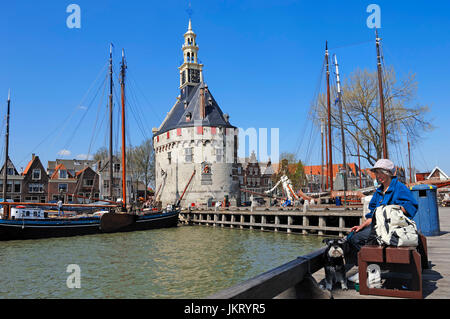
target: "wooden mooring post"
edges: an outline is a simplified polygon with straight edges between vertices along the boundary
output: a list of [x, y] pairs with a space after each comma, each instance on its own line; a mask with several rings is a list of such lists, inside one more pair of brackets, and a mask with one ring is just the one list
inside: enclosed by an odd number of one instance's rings
[[203, 225], [217, 227], [224, 227], [244, 229], [252, 229], [266, 231], [283, 231], [289, 233], [300, 233], [306, 235], [312, 234], [321, 236], [324, 235], [336, 235], [341, 237], [345, 235], [353, 226], [361, 224], [363, 217], [364, 219], [362, 205], [348, 206], [346, 210], [341, 206], [323, 205], [304, 207], [290, 207], [286, 208], [272, 207], [271, 208], [263, 207], [254, 208], [252, 212], [248, 207], [241, 207], [221, 208], [217, 210], [199, 208], [194, 210], [184, 211], [180, 213], [181, 220], [186, 224], [195, 225]]

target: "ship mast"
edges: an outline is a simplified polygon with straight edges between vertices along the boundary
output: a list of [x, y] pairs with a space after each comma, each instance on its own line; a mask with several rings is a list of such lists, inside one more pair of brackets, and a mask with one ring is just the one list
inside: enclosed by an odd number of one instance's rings
[[[6, 124], [5, 145], [5, 161], [3, 174], [3, 201], [6, 202], [7, 192], [7, 187], [8, 165], [8, 160], [9, 154], [8, 156], [9, 148], [9, 130], [10, 108], [10, 91], [8, 92], [7, 109]], [[6, 205], [3, 205], [4, 209], [3, 214], [5, 219], [9, 219], [9, 211], [10, 207]]]
[[328, 123], [328, 140], [329, 158], [328, 165], [329, 169], [328, 169], [330, 180], [330, 190], [333, 191], [333, 171], [332, 150], [331, 129], [331, 113], [330, 92], [330, 81], [329, 60], [329, 55], [328, 51], [327, 42], [326, 43], [326, 51], [325, 55], [326, 63], [326, 71], [327, 93], [327, 101]]
[[376, 28], [375, 30], [376, 34], [376, 42], [377, 58], [378, 80], [379, 94], [380, 102], [381, 124], [381, 133], [383, 153], [383, 158], [388, 159], [388, 155], [386, 135], [385, 119], [384, 100], [383, 92], [382, 77], [381, 55], [380, 54], [380, 40], [382, 40], [378, 37], [378, 33]]
[[342, 95], [339, 73], [339, 69], [336, 55], [334, 55], [335, 61], [336, 76], [337, 82], [337, 88], [339, 112], [340, 120], [340, 126], [342, 145], [342, 152], [343, 162], [344, 174], [343, 178], [344, 184], [344, 205], [346, 205], [346, 192], [348, 188], [347, 181], [347, 170], [345, 146], [344, 128], [343, 119]]
[[125, 125], [125, 71], [127, 67], [125, 60], [124, 50], [122, 50], [122, 54], [121, 77], [121, 92], [122, 114], [122, 169], [122, 191], [123, 207], [126, 208], [126, 170], [126, 148]]
[[111, 42], [110, 49], [109, 71], [110, 81], [109, 110], [110, 127], [109, 154], [109, 173], [110, 177], [109, 186], [109, 194], [110, 200], [113, 200], [113, 77], [112, 54], [112, 44]]

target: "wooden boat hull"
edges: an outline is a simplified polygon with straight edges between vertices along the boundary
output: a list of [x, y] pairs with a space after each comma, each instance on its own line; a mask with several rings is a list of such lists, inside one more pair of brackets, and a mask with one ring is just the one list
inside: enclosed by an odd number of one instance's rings
[[43, 220], [4, 220], [0, 219], [0, 240], [12, 240], [33, 239], [57, 237], [65, 237], [83, 235], [119, 232], [126, 232], [161, 228], [174, 227], [178, 224], [179, 211], [175, 211], [170, 213], [164, 213], [138, 216], [134, 216], [135, 220], [130, 224], [114, 230], [109, 229], [104, 231], [101, 227], [101, 222], [100, 218], [91, 217], [69, 220], [65, 219]]

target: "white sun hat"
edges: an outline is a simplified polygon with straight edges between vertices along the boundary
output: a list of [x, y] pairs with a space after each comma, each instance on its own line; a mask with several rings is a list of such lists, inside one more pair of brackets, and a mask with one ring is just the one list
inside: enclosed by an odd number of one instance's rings
[[391, 160], [387, 159], [379, 159], [375, 164], [373, 168], [371, 168], [371, 171], [373, 171], [377, 169], [381, 169], [386, 171], [390, 173], [392, 176], [395, 172], [395, 168], [394, 164]]

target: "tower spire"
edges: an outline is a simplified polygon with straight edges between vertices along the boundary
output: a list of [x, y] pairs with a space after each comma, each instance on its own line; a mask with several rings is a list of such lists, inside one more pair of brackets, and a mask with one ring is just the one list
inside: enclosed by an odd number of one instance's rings
[[199, 48], [196, 42], [196, 35], [192, 28], [192, 22], [189, 17], [188, 29], [184, 36], [184, 43], [182, 47], [183, 55], [183, 64], [179, 67], [180, 73], [180, 83], [181, 95], [185, 96], [189, 93], [190, 89], [194, 87], [203, 81], [203, 77], [202, 72], [203, 65], [198, 61], [198, 52]]

